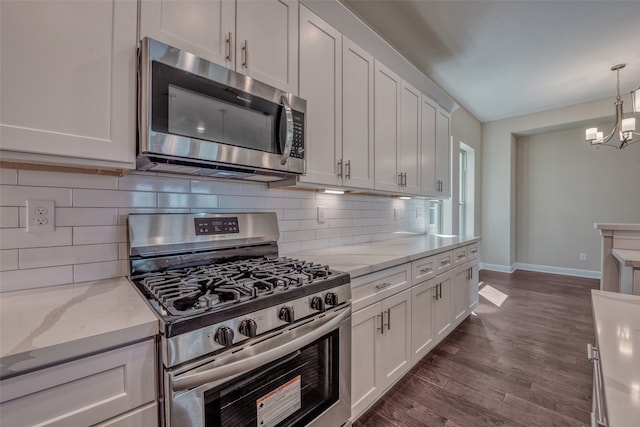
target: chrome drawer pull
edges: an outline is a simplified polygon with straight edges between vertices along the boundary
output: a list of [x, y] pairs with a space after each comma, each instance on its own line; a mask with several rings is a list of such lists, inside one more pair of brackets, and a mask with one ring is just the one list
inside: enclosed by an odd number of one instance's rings
[[376, 285], [376, 289], [380, 290], [385, 288], [392, 285], [391, 284], [391, 283], [386, 282], [381, 284]]
[[424, 268], [420, 270], [421, 273], [425, 273], [432, 272], [432, 268]]

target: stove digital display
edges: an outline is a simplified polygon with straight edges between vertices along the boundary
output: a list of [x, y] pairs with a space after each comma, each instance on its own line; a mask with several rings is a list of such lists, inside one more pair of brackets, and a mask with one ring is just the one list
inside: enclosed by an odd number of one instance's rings
[[194, 218], [196, 235], [215, 235], [224, 234], [239, 233], [238, 217], [218, 217], [216, 218]]

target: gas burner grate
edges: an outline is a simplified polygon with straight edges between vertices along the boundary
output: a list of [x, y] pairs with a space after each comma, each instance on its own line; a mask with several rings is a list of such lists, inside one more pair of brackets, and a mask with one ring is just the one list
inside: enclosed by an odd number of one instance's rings
[[334, 274], [327, 266], [285, 257], [262, 257], [177, 269], [145, 274], [134, 279], [152, 295], [167, 313], [174, 315], [193, 314], [215, 309], [221, 309], [227, 306], [300, 287], [329, 277]]

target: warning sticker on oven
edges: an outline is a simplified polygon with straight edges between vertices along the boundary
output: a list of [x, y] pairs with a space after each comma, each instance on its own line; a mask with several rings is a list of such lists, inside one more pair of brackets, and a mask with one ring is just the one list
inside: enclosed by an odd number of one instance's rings
[[257, 409], [257, 419], [259, 427], [274, 427], [301, 408], [301, 376], [299, 375], [276, 389], [261, 397], [256, 401]]

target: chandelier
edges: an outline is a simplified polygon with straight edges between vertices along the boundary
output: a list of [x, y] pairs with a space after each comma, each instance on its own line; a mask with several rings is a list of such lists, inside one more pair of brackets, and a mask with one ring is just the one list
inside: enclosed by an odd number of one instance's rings
[[[632, 110], [634, 117], [624, 118], [623, 107], [623, 103], [620, 94], [619, 71], [627, 65], [625, 64], [619, 64], [611, 67], [611, 71], [616, 71], [617, 75], [617, 97], [615, 103], [616, 114], [614, 127], [606, 136], [596, 128], [592, 128], [586, 129], [586, 140], [593, 146], [606, 146], [621, 149], [636, 141], [633, 141], [633, 135], [640, 135], [635, 129], [636, 120], [635, 116], [640, 110], [640, 87], [631, 92]], [[617, 133], [619, 137], [619, 142], [611, 140]]]

